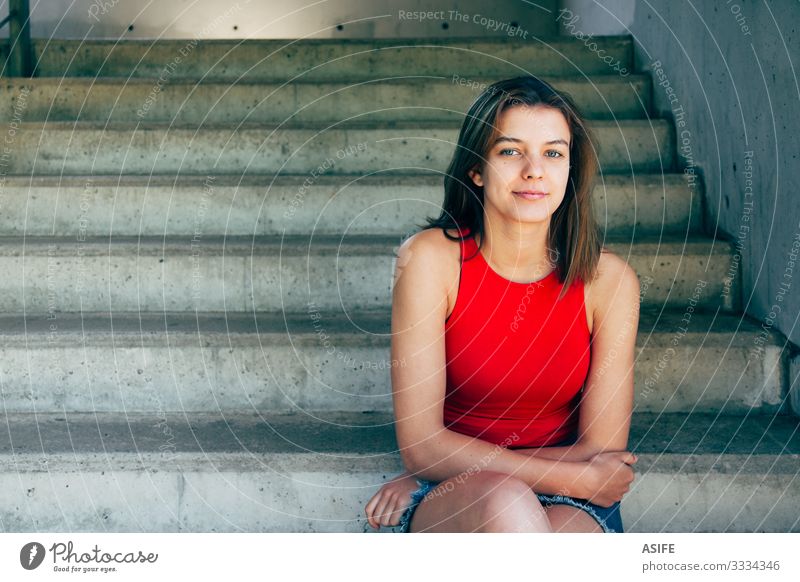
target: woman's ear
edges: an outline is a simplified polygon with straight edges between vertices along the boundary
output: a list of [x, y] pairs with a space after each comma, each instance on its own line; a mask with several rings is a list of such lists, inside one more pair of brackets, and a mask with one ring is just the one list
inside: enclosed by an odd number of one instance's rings
[[467, 172], [469, 176], [475, 185], [482, 188], [484, 184], [480, 172], [480, 166], [476, 166]]

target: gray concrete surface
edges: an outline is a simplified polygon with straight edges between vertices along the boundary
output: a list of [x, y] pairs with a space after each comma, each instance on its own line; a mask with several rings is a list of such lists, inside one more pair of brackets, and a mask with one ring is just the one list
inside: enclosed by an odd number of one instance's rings
[[[340, 411], [391, 411], [390, 369], [409, 363], [391, 360], [389, 311], [340, 315], [312, 310], [306, 313], [234, 314], [101, 314], [12, 317], [0, 318], [0, 363], [4, 409], [9, 412], [51, 412], [60, 411], [150, 413], [170, 412], [231, 413], [250, 411], [259, 413], [305, 411], [326, 417]], [[702, 412], [770, 414], [787, 410], [785, 358], [776, 338], [769, 337], [763, 350], [756, 349], [761, 330], [751, 322], [734, 316], [693, 313], [686, 322], [682, 316], [645, 309], [640, 320], [635, 367], [635, 412]]]
[[[322, 235], [405, 235], [415, 232], [428, 216], [438, 216], [444, 196], [442, 174], [434, 172], [408, 175], [323, 175], [315, 178], [307, 175], [221, 176], [183, 176], [178, 179], [161, 176], [125, 176], [121, 178], [92, 176], [34, 177], [8, 177], [3, 185], [4, 203], [0, 208], [0, 229], [5, 235], [52, 236], [61, 237], [179, 235], [222, 233], [229, 235], [299, 235], [311, 233]], [[627, 240], [636, 240], [661, 234], [670, 238], [695, 236], [700, 233], [701, 197], [697, 189], [689, 187], [681, 175], [608, 175], [597, 180], [593, 199], [596, 217], [605, 235]]]
[[[324, 81], [359, 80], [412, 75], [438, 75], [450, 79], [454, 75], [470, 80], [489, 76], [498, 79], [532, 73], [539, 75], [575, 75], [614, 74], [614, 68], [581, 45], [572, 40], [554, 37], [522, 43], [501, 39], [471, 39], [463, 40], [437, 39], [316, 40], [221, 40], [206, 42], [164, 39], [156, 43], [151, 40], [134, 40], [126, 41], [33, 39], [34, 62], [39, 62], [37, 72], [39, 77], [124, 77], [156, 79], [163, 75], [169, 79], [241, 79], [284, 82], [288, 79], [306, 81]], [[632, 67], [632, 43], [630, 37], [597, 38], [597, 46], [610, 59], [624, 67]], [[409, 71], [409, 62], [414, 62], [413, 71]]]
[[[9, 96], [2, 104], [0, 119], [11, 120], [20, 103], [25, 102], [25, 114], [28, 118], [52, 121], [163, 121], [181, 124], [261, 122], [266, 123], [300, 122], [321, 123], [357, 118], [379, 121], [441, 121], [462, 122], [464, 114], [483, 88], [494, 82], [496, 78], [464, 79], [437, 75], [346, 83], [268, 83], [248, 81], [200, 82], [193, 80], [175, 80], [155, 85], [152, 79], [66, 78], [6, 79], [1, 91]], [[571, 94], [585, 116], [595, 119], [645, 118], [652, 90], [649, 76], [637, 75], [624, 80], [606, 75], [546, 78], [557, 89]]]
[[[232, 174], [236, 176], [271, 173], [299, 174], [322, 168], [318, 173], [324, 173], [334, 166], [342, 173], [445, 171], [457, 140], [458, 128], [450, 124], [395, 123], [388, 127], [350, 123], [332, 127], [294, 128], [261, 125], [181, 127], [166, 124], [102, 123], [78, 124], [62, 122], [43, 123], [20, 123], [10, 150], [7, 173], [27, 175], [135, 175]], [[624, 120], [619, 122], [599, 121], [592, 123], [600, 144], [598, 153], [603, 172], [669, 171], [673, 161], [672, 135], [667, 124], [660, 121]]]
[[[654, 115], [683, 121], [688, 144], [677, 160], [681, 167], [692, 167], [703, 176], [707, 191], [706, 232], [733, 241], [742, 257], [737, 268], [741, 273], [747, 313], [785, 334], [795, 346], [800, 344], [800, 331], [795, 318], [800, 309], [800, 293], [797, 289], [796, 264], [800, 240], [800, 211], [796, 201], [796, 186], [800, 180], [800, 126], [798, 116], [797, 56], [800, 52], [800, 4], [793, 0], [717, 2], [695, 3], [690, 13], [684, 3], [661, 2], [656, 5], [618, 0], [604, 4], [604, 11], [592, 0], [565, 0], [564, 6], [579, 18], [568, 31], [561, 22], [564, 38], [571, 38], [575, 30], [594, 35], [629, 34], [635, 45], [635, 71], [654, 75]], [[604, 18], [595, 18], [597, 12], [605, 12]]]
[[479, 36], [532, 41], [539, 36], [551, 37], [556, 34], [556, 23], [553, 14], [558, 4], [557, 0], [541, 0], [523, 4], [515, 0], [495, 0], [490, 7], [480, 0], [404, 0], [400, 2], [375, 2], [371, 0], [353, 0], [320, 3], [309, 0], [272, 0], [268, 2], [238, 1], [221, 4], [212, 0], [194, 0], [190, 5], [168, 2], [157, 3], [103, 0], [49, 0], [31, 5], [31, 27], [33, 36], [44, 38], [59, 36], [73, 38], [119, 38], [121, 33], [127, 39], [178, 38], [188, 39], [303, 38], [378, 38], [431, 37], [458, 38], [464, 36]]
[[[345, 238], [333, 235], [310, 236], [230, 237], [202, 236], [193, 237], [99, 237], [82, 241], [48, 237], [0, 238], [0, 269], [11, 275], [0, 282], [0, 310], [5, 312], [49, 313], [74, 311], [279, 311], [305, 311], [309, 302], [314, 302], [320, 310], [345, 309], [353, 311], [390, 307], [396, 250], [402, 242], [401, 237], [363, 235]], [[731, 247], [725, 243], [712, 243], [701, 238], [682, 241], [607, 241], [605, 246], [629, 262], [641, 279], [650, 278], [642, 303], [686, 310], [697, 305], [730, 311], [737, 308], [738, 283], [727, 275], [731, 269]]]
[[[338, 424], [321, 423], [295, 416], [254, 416], [132, 417], [81, 415], [41, 415], [35, 424], [25, 417], [9, 417], [9, 430], [0, 436], [0, 457], [17, 468], [15, 474], [2, 473], [0, 523], [8, 531], [363, 531], [363, 505], [380, 484], [401, 470], [389, 415], [339, 415]], [[798, 488], [792, 486], [800, 470], [800, 451], [796, 419], [785, 417], [769, 423], [742, 423], [740, 418], [709, 415], [643, 415], [636, 418], [629, 447], [640, 455], [633, 489], [622, 504], [622, 514], [628, 531], [797, 531]]]

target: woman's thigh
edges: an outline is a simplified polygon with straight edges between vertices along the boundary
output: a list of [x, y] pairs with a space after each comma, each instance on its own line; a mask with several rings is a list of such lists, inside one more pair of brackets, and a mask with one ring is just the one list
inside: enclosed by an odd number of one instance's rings
[[553, 532], [568, 533], [603, 533], [603, 529], [595, 519], [584, 510], [570, 505], [561, 504], [559, 505], [545, 506], [544, 510], [550, 522], [551, 526]]
[[410, 532], [451, 532], [506, 531], [547, 532], [552, 531], [545, 511], [535, 494], [525, 482], [505, 474], [488, 471], [482, 471], [470, 476], [457, 476], [440, 483], [426, 495], [414, 512], [410, 525]]

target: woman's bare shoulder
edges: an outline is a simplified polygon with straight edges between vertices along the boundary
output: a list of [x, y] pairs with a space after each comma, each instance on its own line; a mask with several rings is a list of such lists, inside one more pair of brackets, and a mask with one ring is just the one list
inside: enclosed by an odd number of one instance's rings
[[615, 302], [622, 301], [629, 302], [634, 295], [638, 298], [639, 290], [639, 279], [633, 268], [621, 257], [603, 246], [600, 256], [595, 277], [587, 288], [593, 312], [597, 315], [597, 309], [604, 309]]
[[[442, 228], [429, 228], [416, 233], [403, 242], [398, 251], [397, 257], [399, 270], [403, 271], [408, 270], [433, 281], [437, 288], [445, 290], [448, 296], [448, 315], [454, 303], [453, 283], [455, 279], [455, 289], [457, 293], [458, 281], [460, 270], [460, 247], [459, 242], [447, 238]], [[457, 231], [447, 231], [455, 236]]]
[[[460, 252], [459, 243], [446, 237], [443, 228], [428, 228], [416, 233], [410, 237], [401, 245], [400, 250], [405, 252], [407, 261], [416, 260], [423, 262], [429, 266], [436, 266], [444, 271], [455, 260], [457, 268]], [[455, 235], [456, 231], [448, 231], [451, 235]]]

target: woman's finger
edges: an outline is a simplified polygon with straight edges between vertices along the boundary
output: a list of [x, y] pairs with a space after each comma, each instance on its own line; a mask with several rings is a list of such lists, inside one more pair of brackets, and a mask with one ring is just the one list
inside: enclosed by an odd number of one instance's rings
[[380, 522], [382, 526], [386, 527], [390, 525], [390, 515], [392, 510], [394, 506], [391, 502], [387, 500], [387, 502], [382, 508], [380, 519]]
[[374, 494], [367, 503], [365, 507], [365, 514], [368, 516], [373, 513], [375, 507], [380, 496], [380, 491], [379, 493]]
[[386, 518], [385, 514], [386, 510], [389, 505], [389, 501], [388, 496], [383, 496], [381, 500], [376, 509], [375, 514], [376, 523], [381, 525], [385, 525]]
[[386, 504], [384, 508], [384, 516], [382, 522], [383, 525], [388, 527], [394, 525], [394, 516], [400, 506], [398, 502], [399, 496], [396, 492], [388, 496]]
[[397, 496], [392, 496], [387, 500], [387, 504], [384, 508], [384, 517], [382, 522], [384, 526], [389, 527], [393, 525], [393, 517], [397, 510], [398, 506], [397, 500]]
[[408, 505], [399, 504], [395, 504], [393, 510], [390, 514], [389, 526], [394, 526], [399, 525], [402, 516]]
[[377, 529], [379, 525], [377, 518], [377, 509], [380, 503], [383, 496], [383, 492], [379, 490], [370, 500], [365, 508], [365, 512], [367, 516], [368, 521], [373, 528]]

